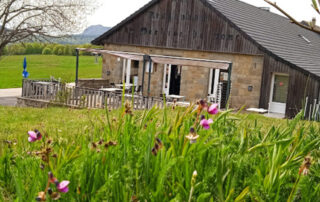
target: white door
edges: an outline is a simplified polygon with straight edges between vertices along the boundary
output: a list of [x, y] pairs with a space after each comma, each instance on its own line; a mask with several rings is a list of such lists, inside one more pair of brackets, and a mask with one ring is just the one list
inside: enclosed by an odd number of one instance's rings
[[218, 93], [219, 89], [218, 90], [219, 85], [219, 81], [220, 71], [219, 69], [210, 69], [209, 79], [208, 94], [208, 101], [211, 102], [220, 104], [220, 94]]
[[288, 92], [289, 76], [284, 74], [280, 74], [274, 73], [272, 78], [271, 87], [270, 101], [269, 112], [285, 114], [286, 109], [286, 105]]
[[131, 62], [133, 62], [129, 59], [125, 59], [124, 57], [123, 62], [122, 77], [122, 82], [125, 82], [125, 84], [130, 84], [131, 68]]
[[217, 96], [218, 87], [219, 81], [220, 69], [210, 69], [209, 80], [208, 92], [208, 96], [213, 96], [213, 97]]

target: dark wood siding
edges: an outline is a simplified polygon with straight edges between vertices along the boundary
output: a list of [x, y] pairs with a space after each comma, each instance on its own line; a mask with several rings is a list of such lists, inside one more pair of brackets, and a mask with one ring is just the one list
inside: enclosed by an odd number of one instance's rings
[[305, 97], [308, 96], [310, 100], [317, 99], [319, 95], [318, 96], [319, 90], [319, 81], [315, 80], [315, 78], [308, 75], [289, 66], [281, 61], [275, 59], [269, 55], [265, 55], [264, 64], [261, 87], [260, 107], [267, 109], [269, 102], [270, 98], [271, 82], [273, 73], [284, 73], [289, 75], [289, 82], [287, 102], [286, 111], [286, 116], [290, 118], [294, 116], [301, 110], [302, 104], [305, 100]]
[[211, 7], [204, 5], [200, 0], [162, 0], [150, 7], [146, 10], [117, 29], [104, 39], [104, 43], [157, 47], [211, 51], [250, 54], [262, 54], [262, 51], [251, 41], [217, 13], [213, 11]]

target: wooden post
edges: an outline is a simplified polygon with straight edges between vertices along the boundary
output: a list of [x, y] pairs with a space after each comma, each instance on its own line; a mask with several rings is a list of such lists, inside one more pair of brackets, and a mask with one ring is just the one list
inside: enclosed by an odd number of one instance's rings
[[142, 81], [141, 92], [143, 96], [144, 88], [144, 84], [145, 70], [147, 59], [148, 61], [150, 56], [146, 55], [144, 55], [143, 58], [143, 66], [142, 77]]
[[22, 92], [21, 97], [24, 97], [25, 89], [24, 87], [24, 83], [25, 79], [22, 79]]

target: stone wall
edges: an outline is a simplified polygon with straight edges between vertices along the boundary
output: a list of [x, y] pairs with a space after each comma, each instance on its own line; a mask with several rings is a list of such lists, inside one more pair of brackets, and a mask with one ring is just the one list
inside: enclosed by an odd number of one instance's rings
[[[245, 55], [228, 53], [221, 53], [197, 51], [185, 50], [168, 49], [144, 47], [121, 45], [107, 44], [103, 47], [108, 50], [134, 52], [146, 54], [166, 55], [175, 56], [194, 58], [229, 61], [233, 63], [232, 76], [231, 75], [232, 84], [230, 106], [238, 109], [244, 105], [247, 107], [258, 107], [259, 103], [261, 84], [261, 78], [263, 67], [263, 63], [264, 57], [261, 55]], [[209, 75], [209, 68], [184, 66], [182, 67], [180, 95], [184, 95], [188, 101], [194, 101], [201, 98], [206, 98], [208, 93]], [[122, 69], [122, 60], [118, 63], [114, 56], [106, 55], [105, 54], [103, 64], [103, 71], [111, 71], [110, 75], [113, 75], [113, 80], [121, 81]], [[151, 96], [158, 96], [162, 93], [163, 79], [163, 65], [159, 64], [154, 67], [154, 71], [151, 75]], [[141, 86], [142, 78], [142, 62], [139, 63], [139, 83]], [[144, 86], [144, 92], [146, 95], [147, 89], [148, 73], [145, 73]], [[250, 92], [249, 87], [253, 87]]]
[[103, 54], [103, 63], [102, 74], [102, 78], [108, 80], [110, 84], [115, 83], [121, 83], [122, 77], [122, 76], [123, 59], [118, 57], [107, 54]]
[[182, 69], [181, 77], [181, 81], [180, 94], [183, 95], [187, 95], [187, 100], [194, 101], [195, 101], [200, 98], [204, 98], [206, 97], [208, 93], [209, 75], [209, 69], [207, 68], [203, 68], [199, 69], [199, 67], [185, 66], [183, 66]]
[[[151, 74], [150, 85], [150, 96], [157, 97], [161, 97], [159, 96], [163, 93], [162, 91], [163, 83], [164, 65], [162, 64], [154, 64], [153, 66], [153, 70]], [[145, 72], [144, 81], [144, 96], [147, 96], [148, 90], [148, 81], [149, 73]], [[143, 62], [142, 61], [141, 64], [139, 68], [139, 85], [142, 85], [143, 64]], [[150, 67], [145, 67], [148, 68]]]
[[66, 104], [50, 102], [51, 101], [40, 100], [28, 98], [18, 97], [17, 100], [17, 107], [27, 107], [40, 108], [57, 107], [66, 107], [76, 109], [80, 109], [82, 108], [77, 106], [71, 105], [66, 105]]
[[78, 82], [78, 87], [89, 88], [96, 89], [100, 89], [102, 87], [109, 87], [110, 85], [110, 83], [108, 79], [79, 79]]

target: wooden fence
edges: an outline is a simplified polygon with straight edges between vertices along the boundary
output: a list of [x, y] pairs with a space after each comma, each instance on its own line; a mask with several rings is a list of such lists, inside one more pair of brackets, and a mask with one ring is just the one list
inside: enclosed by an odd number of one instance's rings
[[156, 105], [159, 108], [163, 108], [163, 100], [160, 98], [150, 97], [146, 97], [139, 95], [126, 94], [124, 95], [115, 93], [107, 92], [100, 90], [85, 88], [73, 87], [69, 87], [66, 85], [58, 82], [46, 80], [35, 80], [23, 79], [22, 97], [32, 99], [62, 104], [69, 106], [85, 108], [103, 108], [107, 105], [109, 109], [116, 109], [121, 107], [122, 99], [131, 103], [133, 103], [133, 108], [136, 110], [149, 109]]
[[306, 120], [315, 121], [320, 121], [320, 100], [315, 99], [313, 100], [309, 100], [308, 96], [306, 99], [304, 112], [304, 116]]

